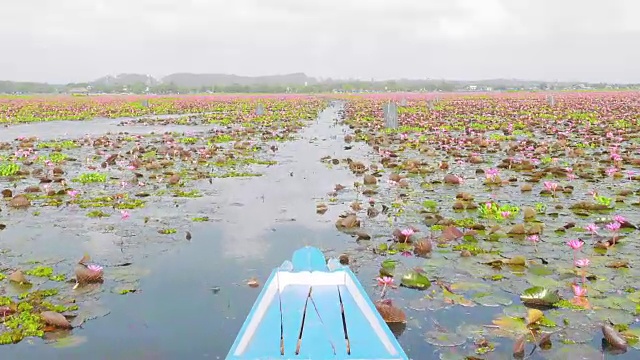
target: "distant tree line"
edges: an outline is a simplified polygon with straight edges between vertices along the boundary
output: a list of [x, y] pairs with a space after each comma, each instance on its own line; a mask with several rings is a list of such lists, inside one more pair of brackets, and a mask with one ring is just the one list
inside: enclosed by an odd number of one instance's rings
[[[237, 84], [193, 87], [187, 87], [179, 86], [173, 83], [163, 83], [150, 86], [141, 82], [127, 85], [96, 83], [73, 83], [62, 85], [28, 82], [22, 82], [0, 81], [0, 93], [11, 94], [60, 94], [77, 92], [82, 93], [85, 89], [90, 93], [116, 94], [121, 93], [148, 94], [184, 94], [207, 93], [323, 93], [335, 91], [344, 92], [356, 92], [409, 91], [413, 92], [422, 91], [444, 91], [469, 90], [469, 84], [462, 82], [432, 81], [407, 80], [405, 81], [333, 81], [323, 82], [307, 85], [267, 85], [263, 84], [249, 85], [241, 85]], [[549, 83], [541, 83], [537, 82], [518, 86], [508, 86], [488, 83], [484, 83], [474, 88], [480, 91], [487, 89], [498, 91], [523, 89], [541, 90], [571, 88], [572, 84], [563, 84], [559, 87]], [[604, 89], [608, 84], [585, 84], [592, 89]], [[640, 85], [625, 85], [621, 88], [640, 88]]]

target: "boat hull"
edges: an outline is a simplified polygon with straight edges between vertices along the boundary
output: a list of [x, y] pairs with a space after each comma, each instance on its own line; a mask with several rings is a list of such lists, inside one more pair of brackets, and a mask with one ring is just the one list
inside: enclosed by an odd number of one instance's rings
[[311, 247], [305, 247], [295, 252], [292, 259], [273, 271], [253, 306], [226, 358], [230, 360], [251, 359], [298, 359], [403, 360], [408, 358], [352, 271], [334, 260], [327, 264], [321, 250]]

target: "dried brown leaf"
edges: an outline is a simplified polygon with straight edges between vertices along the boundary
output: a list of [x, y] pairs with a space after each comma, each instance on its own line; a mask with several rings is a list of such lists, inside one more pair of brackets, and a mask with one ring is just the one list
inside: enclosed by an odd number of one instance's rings
[[72, 327], [68, 320], [62, 315], [56, 312], [50, 311], [46, 311], [41, 313], [41, 317], [46, 324], [59, 328], [70, 328]]

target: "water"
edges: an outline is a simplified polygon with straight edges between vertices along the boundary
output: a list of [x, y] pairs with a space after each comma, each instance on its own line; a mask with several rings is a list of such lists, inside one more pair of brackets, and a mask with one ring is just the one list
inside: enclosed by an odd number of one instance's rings
[[[305, 245], [317, 246], [334, 255], [349, 246], [353, 246], [352, 238], [335, 230], [334, 221], [341, 211], [332, 207], [322, 216], [315, 214], [315, 199], [320, 199], [338, 183], [348, 184], [354, 180], [347, 170], [331, 170], [319, 160], [325, 156], [338, 156], [344, 153], [344, 128], [333, 124], [339, 107], [335, 106], [322, 113], [317, 122], [301, 132], [299, 140], [281, 145], [276, 157], [279, 165], [268, 167], [263, 177], [243, 179], [219, 179], [214, 182], [215, 195], [188, 200], [177, 210], [166, 209], [173, 217], [186, 213], [198, 213], [215, 208], [215, 221], [193, 224], [189, 229], [193, 239], [167, 249], [159, 244], [151, 244], [149, 248], [135, 248], [112, 261], [116, 263], [127, 260], [149, 271], [149, 275], [140, 280], [140, 293], [124, 296], [108, 293], [101, 294], [101, 302], [107, 305], [111, 312], [108, 316], [88, 322], [80, 329], [74, 330], [74, 334], [88, 340], [77, 347], [56, 348], [36, 339], [0, 348], [2, 358], [29, 359], [74, 359], [78, 358], [111, 359], [127, 359], [224, 358], [260, 290], [245, 286], [246, 279], [256, 276], [262, 284], [273, 268], [290, 257], [294, 250]], [[64, 229], [45, 225], [19, 237], [19, 227], [8, 227], [2, 234], [16, 250], [35, 256], [70, 256], [78, 237], [83, 237], [85, 250], [100, 251], [116, 254], [119, 250], [110, 239], [99, 240], [109, 235], [91, 234], [65, 235], [72, 224], [68, 222]], [[51, 122], [46, 130], [14, 132], [41, 137], [47, 133], [52, 137], [61, 136], [60, 131], [71, 133], [61, 122]], [[25, 239], [46, 235], [56, 242], [56, 248], [34, 249]], [[362, 145], [358, 145], [350, 152], [367, 151]], [[92, 127], [73, 130], [83, 134]], [[74, 126], [90, 123], [73, 122]], [[148, 209], [152, 215], [158, 209]], [[135, 228], [126, 230], [135, 234]]]
[[[105, 291], [100, 294], [100, 302], [110, 310], [109, 315], [88, 322], [73, 331], [73, 337], [81, 342], [78, 346], [57, 348], [38, 339], [27, 339], [16, 345], [0, 346], [0, 359], [223, 359], [226, 354], [260, 290], [246, 286], [246, 280], [255, 276], [262, 285], [273, 268], [289, 258], [294, 250], [305, 245], [317, 246], [331, 256], [348, 253], [360, 280], [374, 299], [377, 295], [372, 286], [381, 258], [367, 251], [350, 236], [336, 231], [334, 221], [356, 196], [342, 194], [323, 216], [315, 213], [315, 204], [321, 201], [326, 203], [327, 195], [337, 183], [349, 186], [358, 179], [344, 167], [330, 168], [319, 160], [324, 157], [363, 159], [373, 157], [372, 150], [362, 143], [345, 144], [343, 137], [347, 129], [334, 121], [343, 104], [336, 103], [321, 114], [316, 122], [301, 132], [297, 141], [281, 144], [275, 158], [277, 165], [266, 168], [263, 177], [216, 179], [210, 184], [199, 185], [204, 197], [182, 201], [162, 200], [136, 212], [136, 217], [148, 216], [169, 224], [199, 214], [209, 214], [211, 222], [180, 224], [177, 236], [163, 238], [149, 233], [137, 223], [124, 223], [116, 234], [99, 232], [99, 220], [88, 220], [80, 214], [74, 217], [73, 209], [50, 213], [39, 221], [11, 214], [18, 223], [0, 232], [0, 241], [14, 251], [29, 257], [69, 258], [85, 250], [112, 264], [132, 262], [132, 268], [143, 269], [138, 292], [124, 296]], [[412, 359], [435, 359], [440, 348], [427, 344], [423, 335], [437, 323], [454, 332], [460, 324], [488, 325], [502, 309], [479, 306], [468, 308], [457, 306], [435, 311], [408, 306], [428, 293], [401, 288], [393, 296], [406, 311], [409, 319], [406, 329], [396, 330], [401, 344]], [[125, 130], [131, 132], [134, 127], [118, 128], [119, 119], [69, 123], [58, 122], [10, 127], [2, 131], [0, 136], [9, 140], [22, 135], [54, 138]], [[496, 343], [496, 351], [485, 355], [486, 360], [509, 358], [512, 339]], [[182, 131], [170, 126], [152, 130], [157, 132]], [[407, 259], [408, 264], [424, 264], [423, 259]], [[597, 334], [591, 344], [598, 349], [601, 337]], [[183, 237], [187, 229], [192, 235], [190, 242]], [[543, 359], [542, 353], [536, 352], [531, 359]], [[633, 359], [633, 355], [628, 354], [617, 359]], [[115, 272], [119, 268], [107, 267], [106, 272]], [[468, 339], [466, 350], [474, 348]], [[143, 126], [145, 132], [153, 131], [147, 126]], [[193, 132], [194, 126], [183, 126]], [[103, 288], [111, 286], [108, 279]], [[520, 301], [514, 296], [514, 305]]]
[[[220, 127], [215, 125], [129, 125], [125, 127], [118, 126], [122, 121], [134, 120], [134, 118], [119, 118], [115, 119], [97, 118], [96, 119], [83, 121], [58, 121], [18, 124], [3, 128], [0, 132], [0, 141], [12, 141], [21, 136], [35, 136], [42, 140], [51, 140], [61, 138], [77, 138], [89, 135], [93, 136], [100, 135], [107, 133], [114, 133], [125, 132], [136, 135], [141, 135], [153, 133], [176, 132], [185, 132], [208, 131]], [[157, 115], [151, 118], [162, 119], [174, 118], [179, 115]]]

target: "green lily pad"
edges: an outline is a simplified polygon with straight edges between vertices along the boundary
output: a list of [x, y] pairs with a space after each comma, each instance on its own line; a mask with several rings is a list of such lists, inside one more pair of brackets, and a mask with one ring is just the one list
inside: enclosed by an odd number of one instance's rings
[[634, 316], [630, 313], [626, 311], [617, 309], [600, 309], [595, 311], [588, 316], [593, 320], [603, 322], [609, 321], [615, 324], [631, 324], [634, 320]]
[[523, 305], [511, 305], [504, 308], [503, 309], [503, 313], [508, 316], [511, 317], [523, 317], [527, 312], [527, 308]]
[[628, 299], [636, 303], [640, 303], [640, 291], [635, 291], [627, 296]]
[[547, 266], [543, 265], [530, 265], [528, 269], [528, 272], [533, 275], [542, 276], [550, 275], [555, 274], [553, 270]]
[[387, 259], [383, 261], [381, 265], [385, 270], [391, 271], [395, 270], [396, 267], [399, 262], [398, 260], [391, 259]]
[[485, 306], [489, 307], [506, 306], [513, 304], [513, 300], [507, 296], [496, 294], [479, 293], [472, 296], [472, 299], [479, 304]]
[[69, 335], [71, 336], [64, 337], [59, 339], [52, 343], [52, 346], [56, 348], [67, 348], [79, 346], [87, 341], [87, 337], [83, 336], [73, 335]]
[[409, 288], [419, 289], [421, 290], [426, 289], [431, 286], [431, 283], [427, 277], [423, 274], [417, 271], [413, 270], [403, 276], [401, 282], [402, 285]]
[[556, 291], [552, 291], [546, 288], [538, 286], [535, 286], [525, 290], [520, 296], [521, 301], [526, 305], [533, 306], [551, 306], [556, 302], [560, 301], [560, 297]]
[[551, 277], [547, 277], [532, 275], [526, 277], [527, 282], [533, 286], [537, 287], [541, 287], [551, 289], [556, 289], [560, 287], [560, 283], [552, 278]]
[[466, 341], [466, 337], [463, 336], [456, 333], [443, 332], [433, 330], [435, 331], [428, 331], [425, 335], [426, 342], [432, 345], [446, 347], [453, 347], [463, 345]]
[[593, 347], [585, 344], [579, 344], [575, 345], [571, 345], [563, 346], [558, 348], [554, 348], [550, 353], [545, 356], [547, 360], [565, 360], [569, 359], [592, 360], [601, 360], [602, 356], [601, 352]]
[[595, 332], [588, 329], [582, 329], [568, 328], [558, 333], [559, 338], [564, 342], [569, 343], [575, 343], [579, 344], [586, 343], [590, 342], [594, 337]]
[[636, 303], [629, 299], [625, 297], [610, 296], [603, 299], [591, 299], [590, 301], [591, 305], [595, 308], [603, 308], [624, 310], [632, 313], [635, 312], [636, 307]]

